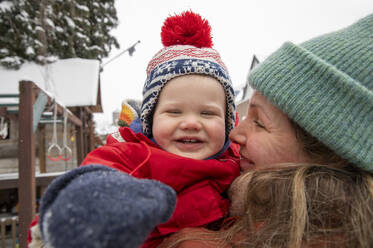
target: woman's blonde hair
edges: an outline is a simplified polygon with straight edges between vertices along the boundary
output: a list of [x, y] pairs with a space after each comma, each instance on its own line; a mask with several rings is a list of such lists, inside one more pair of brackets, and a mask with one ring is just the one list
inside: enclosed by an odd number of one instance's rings
[[295, 127], [297, 132], [297, 137], [303, 142], [305, 151], [315, 158], [315, 164], [293, 164], [277, 166], [269, 169], [248, 171], [236, 179], [234, 183], [236, 187], [239, 186], [241, 192], [240, 211], [237, 215], [237, 221], [231, 226], [216, 232], [191, 232], [186, 236], [175, 235], [168, 243], [166, 247], [172, 247], [184, 240], [212, 240], [221, 242], [222, 247], [285, 247], [289, 248], [312, 247], [373, 247], [373, 175], [356, 167], [332, 152], [331, 150], [311, 136], [307, 134], [299, 127]]
[[373, 178], [371, 174], [351, 167], [339, 168], [317, 165], [301, 165], [267, 170], [250, 171], [238, 178], [236, 183], [245, 185], [244, 196], [244, 212], [239, 216], [239, 220], [230, 228], [221, 233], [223, 237], [234, 247], [289, 247], [293, 248], [302, 247], [373, 247]]

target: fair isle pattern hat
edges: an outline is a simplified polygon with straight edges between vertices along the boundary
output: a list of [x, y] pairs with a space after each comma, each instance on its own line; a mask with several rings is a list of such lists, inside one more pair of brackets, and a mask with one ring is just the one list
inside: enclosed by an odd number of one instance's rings
[[250, 84], [307, 131], [341, 156], [364, 170], [373, 172], [373, 13], [348, 27], [310, 40], [299, 45], [288, 42], [259, 65], [249, 75]]
[[186, 11], [179, 15], [168, 17], [163, 24], [161, 36], [164, 47], [152, 58], [147, 67], [147, 78], [143, 90], [143, 98], [141, 110], [141, 120], [143, 132], [147, 137], [152, 137], [152, 122], [154, 110], [158, 100], [161, 91], [168, 81], [176, 77], [191, 74], [199, 74], [213, 77], [218, 80], [224, 89], [226, 97], [226, 138], [235, 125], [235, 113], [234, 92], [231, 80], [226, 67], [222, 61], [218, 52], [212, 48], [212, 41], [210, 33], [211, 28], [207, 20], [201, 18], [201, 16], [190, 11]]

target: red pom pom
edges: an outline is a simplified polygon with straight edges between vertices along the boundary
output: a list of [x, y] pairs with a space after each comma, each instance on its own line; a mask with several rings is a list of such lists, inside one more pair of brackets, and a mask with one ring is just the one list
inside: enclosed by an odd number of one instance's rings
[[211, 37], [211, 28], [207, 20], [203, 19], [200, 15], [196, 14], [191, 11], [186, 11], [179, 15], [172, 16], [167, 18], [164, 23], [162, 28], [161, 37], [162, 42], [164, 46], [181, 45], [191, 45], [199, 48], [206, 47], [211, 48], [213, 44]]

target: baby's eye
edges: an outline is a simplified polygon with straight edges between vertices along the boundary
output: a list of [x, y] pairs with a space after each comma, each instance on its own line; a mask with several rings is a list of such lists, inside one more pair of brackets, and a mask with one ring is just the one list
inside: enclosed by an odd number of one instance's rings
[[202, 110], [201, 115], [210, 116], [216, 114], [214, 112], [210, 111], [203, 111]]
[[265, 128], [265, 126], [258, 120], [253, 120], [254, 124], [260, 128]]
[[166, 113], [173, 114], [177, 114], [181, 113], [181, 111], [176, 109], [169, 109], [171, 110], [167, 110]]

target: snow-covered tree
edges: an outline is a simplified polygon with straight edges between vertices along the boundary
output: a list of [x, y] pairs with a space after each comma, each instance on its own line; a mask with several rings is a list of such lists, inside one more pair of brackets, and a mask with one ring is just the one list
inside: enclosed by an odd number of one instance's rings
[[91, 11], [90, 12], [89, 20], [90, 26], [90, 36], [92, 39], [87, 51], [93, 56], [107, 57], [110, 51], [112, 46], [118, 47], [118, 42], [114, 37], [110, 35], [110, 31], [117, 26], [118, 21], [116, 11], [113, 0], [89, 1], [91, 0], [76, 0], [83, 4], [85, 2]]
[[23, 62], [24, 53], [24, 49], [22, 49], [22, 43], [21, 39], [17, 39], [19, 35], [19, 29], [23, 27], [22, 23], [15, 23], [13, 20], [15, 15], [19, 15], [20, 13], [18, 6], [9, 1], [2, 1], [0, 4], [0, 63], [5, 66], [14, 68], [18, 68]]
[[15, 16], [16, 23], [22, 23], [24, 29], [20, 30], [23, 36], [19, 38], [23, 41], [22, 46], [26, 55], [23, 59], [30, 61], [35, 61], [41, 64], [54, 61], [55, 56], [52, 52], [51, 41], [54, 37], [53, 36], [54, 25], [52, 20], [53, 18], [53, 13], [52, 6], [53, 0], [18, 0], [18, 6], [21, 11], [20, 15]]
[[110, 34], [111, 30], [117, 26], [118, 21], [114, 4], [114, 0], [15, 0], [11, 1], [0, 1], [0, 64], [9, 68], [17, 68], [25, 61], [34, 61], [41, 64], [51, 62], [59, 58], [69, 58], [76, 57], [92, 59], [100, 59], [107, 57], [113, 46], [119, 47], [117, 40]]

